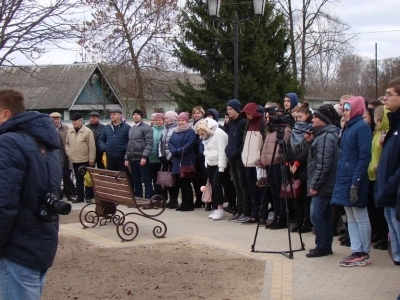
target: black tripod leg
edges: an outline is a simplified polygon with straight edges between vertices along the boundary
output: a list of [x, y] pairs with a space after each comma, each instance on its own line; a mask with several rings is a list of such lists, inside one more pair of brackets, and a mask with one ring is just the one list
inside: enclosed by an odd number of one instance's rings
[[[266, 191], [261, 202], [259, 209], [259, 216], [256, 230], [254, 238], [253, 243], [251, 246], [251, 252], [255, 252], [255, 246], [258, 235], [259, 228], [260, 224], [261, 216], [262, 212], [265, 210], [265, 206], [268, 206], [267, 195]], [[272, 168], [269, 168], [267, 176], [266, 188], [268, 188], [268, 185], [270, 178]], [[273, 162], [275, 157], [276, 154], [277, 146], [279, 144], [275, 143], [272, 159]]]
[[[276, 141], [272, 159], [273, 162], [275, 157], [277, 146], [279, 145], [280, 148], [281, 160], [280, 164], [282, 177], [281, 184], [285, 186], [285, 204], [287, 223], [288, 231], [289, 251], [271, 251], [255, 250], [255, 245], [258, 233], [258, 225], [257, 227], [252, 248], [252, 252], [261, 253], [281, 254], [290, 259], [293, 259], [293, 253], [299, 251], [305, 250], [305, 246], [302, 240], [301, 234], [300, 233], [301, 249], [292, 250], [292, 247], [290, 230], [289, 223], [289, 210], [287, 196], [287, 191], [286, 186], [290, 184], [290, 190], [293, 196], [293, 188], [291, 184], [287, 179], [287, 175], [285, 165], [287, 154], [283, 138], [279, 139]], [[264, 197], [262, 205], [266, 205], [266, 197]], [[270, 178], [270, 174], [271, 170], [269, 170], [267, 181], [268, 182]], [[261, 215], [261, 209], [260, 211], [260, 217]]]
[[289, 251], [285, 253], [288, 258], [293, 259], [293, 255], [291, 239], [290, 228], [289, 211], [288, 202], [287, 191], [286, 187], [291, 183], [288, 182], [286, 168], [285, 162], [286, 164], [286, 158], [284, 145], [283, 142], [280, 146], [281, 162], [280, 161], [281, 173], [281, 185], [285, 187], [284, 192], [284, 200], [286, 212], [286, 216], [287, 228], [288, 235]]
[[[303, 241], [301, 232], [300, 227], [300, 222], [295, 209], [295, 214], [296, 222], [298, 230], [299, 238], [300, 238], [301, 250], [305, 250], [305, 245]], [[292, 195], [294, 195], [292, 183], [287, 180], [287, 174], [285, 174], [286, 176], [286, 181], [288, 182], [290, 189], [291, 196]], [[286, 146], [284, 143], [282, 146], [283, 148], [284, 158], [286, 158], [287, 151]], [[287, 204], [287, 198], [286, 201], [287, 217], [289, 216], [289, 212]], [[289, 231], [289, 218], [287, 221]], [[285, 193], [286, 194], [286, 190]], [[284, 195], [286, 196], [288, 195]]]

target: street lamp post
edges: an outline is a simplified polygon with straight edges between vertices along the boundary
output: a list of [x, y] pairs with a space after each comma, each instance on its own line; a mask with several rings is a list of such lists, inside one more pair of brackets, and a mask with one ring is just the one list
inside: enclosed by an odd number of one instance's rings
[[[234, 19], [234, 38], [233, 43], [234, 41], [234, 98], [238, 100], [238, 59], [239, 29], [239, 23], [238, 14], [235, 10]], [[208, 0], [208, 9], [210, 16], [219, 17], [219, 14], [222, 0]], [[266, 0], [253, 0], [253, 4], [254, 10], [255, 15], [264, 15], [265, 4]]]

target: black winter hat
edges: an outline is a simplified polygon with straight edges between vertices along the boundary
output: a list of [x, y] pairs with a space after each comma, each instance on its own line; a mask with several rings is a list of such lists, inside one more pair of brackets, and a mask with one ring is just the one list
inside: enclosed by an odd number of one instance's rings
[[137, 109], [135, 109], [132, 114], [132, 115], [136, 113], [137, 114], [139, 114], [143, 119], [143, 112], [141, 110]]
[[233, 100], [228, 101], [227, 106], [231, 107], [233, 109], [237, 112], [240, 113], [241, 111], [241, 106], [242, 106], [240, 101], [236, 99], [231, 99]]
[[333, 120], [333, 116], [330, 110], [325, 106], [321, 106], [316, 110], [314, 110], [314, 115], [320, 119], [322, 121], [327, 124], [331, 124]]
[[71, 120], [74, 121], [84, 118], [83, 117], [81, 113], [75, 113], [71, 116]]

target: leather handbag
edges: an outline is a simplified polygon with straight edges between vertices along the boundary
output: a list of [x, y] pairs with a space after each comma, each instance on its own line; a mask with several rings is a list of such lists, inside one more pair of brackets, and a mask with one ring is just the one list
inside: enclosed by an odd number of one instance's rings
[[300, 198], [302, 189], [301, 182], [301, 181], [297, 179], [298, 180], [293, 180], [293, 182], [291, 183], [293, 191], [293, 193], [292, 195], [290, 184], [289, 184], [286, 186], [282, 185], [281, 188], [280, 194], [280, 198], [285, 198], [285, 191], [286, 189], [286, 194], [288, 199], [296, 199]]
[[170, 169], [169, 165], [167, 166], [167, 170], [165, 171], [163, 171], [163, 163], [160, 170], [160, 171], [157, 172], [156, 184], [162, 187], [163, 189], [175, 186], [175, 179]]
[[202, 193], [202, 202], [207, 203], [213, 202], [212, 201], [212, 186], [209, 181], [208, 179], [206, 184], [205, 189]]
[[194, 167], [192, 162], [190, 162], [191, 164], [192, 165], [182, 166], [182, 162], [184, 153], [184, 149], [183, 147], [182, 152], [181, 159], [179, 167], [180, 169], [180, 178], [193, 178], [196, 176], [196, 172], [195, 167]]

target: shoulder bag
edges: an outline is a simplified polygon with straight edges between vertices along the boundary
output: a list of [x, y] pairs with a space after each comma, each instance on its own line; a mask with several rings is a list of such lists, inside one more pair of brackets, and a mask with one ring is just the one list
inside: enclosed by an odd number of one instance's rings
[[196, 174], [196, 172], [192, 162], [190, 160], [191, 165], [183, 166], [182, 167], [182, 162], [184, 154], [184, 148], [183, 148], [179, 167], [180, 169], [180, 178], [194, 178]]
[[164, 171], [163, 170], [164, 163], [163, 165], [162, 163], [160, 171], [157, 172], [156, 184], [162, 187], [163, 189], [175, 186], [175, 181], [174, 176], [173, 176], [171, 171], [170, 170], [169, 164], [167, 165], [167, 169], [168, 170]]
[[285, 191], [286, 189], [286, 194], [288, 199], [299, 199], [301, 194], [301, 181], [297, 179], [298, 180], [293, 180], [293, 182], [291, 184], [293, 191], [293, 195], [291, 191], [290, 183], [288, 181], [288, 185], [281, 185], [280, 198], [285, 198]]

